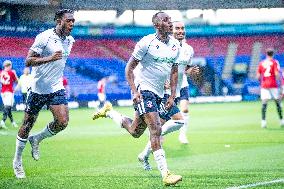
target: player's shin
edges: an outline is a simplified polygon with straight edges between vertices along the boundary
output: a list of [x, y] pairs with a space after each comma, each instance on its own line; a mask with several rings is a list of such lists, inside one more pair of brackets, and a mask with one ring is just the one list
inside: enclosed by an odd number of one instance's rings
[[144, 158], [146, 157], [147, 159], [152, 151], [151, 147], [151, 143], [149, 140], [145, 147], [143, 151], [138, 155], [141, 156]]
[[27, 139], [24, 139], [18, 136], [17, 135], [16, 142], [16, 149], [14, 159], [14, 161], [21, 162], [22, 160], [22, 153], [24, 149], [27, 142]]
[[279, 101], [275, 101], [277, 108], [278, 115], [281, 121], [283, 118], [282, 111], [281, 102]]
[[6, 106], [4, 106], [3, 113], [3, 119], [2, 117], [3, 122], [5, 122], [8, 116], [8, 107]]
[[266, 120], [266, 113], [267, 107], [267, 103], [263, 103], [262, 106], [262, 120]]
[[184, 120], [170, 120], [166, 122], [162, 127], [162, 131], [161, 135], [163, 136], [169, 133], [179, 130], [184, 124]]
[[40, 132], [30, 137], [32, 137], [38, 142], [36, 143], [40, 143], [43, 139], [54, 136], [55, 135], [57, 134], [51, 130], [50, 125], [54, 122], [50, 123]]
[[7, 106], [7, 113], [10, 120], [11, 122], [15, 121], [13, 120], [12, 111], [12, 107], [11, 106]]
[[185, 112], [182, 113], [184, 121], [184, 125], [181, 127], [180, 132], [181, 135], [186, 135], [188, 128], [188, 124], [189, 118], [188, 113], [183, 113]]
[[163, 178], [166, 176], [168, 171], [166, 159], [164, 150], [162, 149], [163, 148], [159, 149], [153, 152], [154, 158], [157, 164], [159, 171], [160, 171]]
[[124, 118], [120, 113], [114, 110], [111, 110], [106, 113], [106, 117], [108, 117], [114, 121], [117, 125], [121, 127], [123, 118]]

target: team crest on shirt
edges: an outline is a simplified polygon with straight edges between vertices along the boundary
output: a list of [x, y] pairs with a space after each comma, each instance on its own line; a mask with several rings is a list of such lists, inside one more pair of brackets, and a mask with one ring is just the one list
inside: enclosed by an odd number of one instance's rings
[[172, 50], [174, 51], [178, 50], [177, 49], [176, 45], [173, 45]]
[[147, 101], [147, 103], [146, 103], [148, 108], [152, 108], [153, 106], [152, 102], [151, 101]]

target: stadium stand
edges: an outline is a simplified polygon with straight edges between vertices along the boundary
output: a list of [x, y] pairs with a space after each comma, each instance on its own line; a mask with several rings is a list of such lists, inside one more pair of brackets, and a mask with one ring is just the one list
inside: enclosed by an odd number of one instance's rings
[[[107, 89], [107, 94], [109, 99], [123, 99], [130, 98], [130, 92], [125, 80], [124, 71], [125, 67], [125, 63], [129, 58], [137, 40], [129, 38], [115, 39], [83, 39], [79, 38], [76, 41], [66, 67], [65, 74], [69, 81], [71, 90], [70, 92], [71, 98], [79, 100], [97, 100], [97, 95], [96, 82], [103, 77], [110, 76], [115, 76], [117, 80], [116, 84]], [[280, 63], [284, 62], [284, 42], [280, 35], [262, 35], [258, 36], [226, 36], [204, 37], [194, 37], [188, 38], [188, 42], [194, 49], [195, 53], [195, 57], [205, 57], [208, 66], [210, 66], [221, 80], [223, 85], [229, 89], [229, 94], [240, 94], [249, 93], [249, 86], [255, 87], [258, 83], [254, 77], [257, 64], [262, 57], [266, 48], [273, 46], [278, 52], [276, 56]], [[29, 37], [0, 37], [1, 44], [5, 44], [0, 47], [0, 61], [7, 59], [11, 59], [14, 63], [13, 67], [20, 76], [24, 66], [24, 59], [27, 53], [28, 49], [32, 44], [34, 39]]]

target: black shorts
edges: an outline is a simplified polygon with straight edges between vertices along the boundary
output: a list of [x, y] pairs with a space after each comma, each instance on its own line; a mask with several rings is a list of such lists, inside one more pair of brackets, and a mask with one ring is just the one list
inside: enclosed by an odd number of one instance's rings
[[26, 104], [27, 97], [27, 93], [22, 93], [22, 98], [23, 104]]
[[177, 105], [176, 100], [175, 98], [175, 102], [172, 107], [168, 110], [165, 109], [164, 105], [167, 101], [170, 95], [166, 94], [165, 93], [163, 100], [162, 98], [162, 102], [160, 106], [161, 108], [160, 107], [160, 111], [159, 113], [160, 117], [166, 121], [170, 120], [172, 116], [180, 112], [180, 111]]
[[189, 87], [187, 86], [188, 87], [184, 87], [180, 89], [180, 97], [177, 97], [176, 100], [175, 98], [177, 105], [180, 100], [189, 100]]
[[140, 114], [138, 115], [142, 115], [146, 113], [153, 112], [159, 112], [160, 110], [160, 105], [162, 101], [162, 97], [161, 99], [159, 96], [152, 92], [147, 90], [141, 90], [140, 92], [142, 96], [142, 101], [138, 104], [134, 104], [134, 109]]
[[52, 93], [48, 94], [38, 94], [33, 92], [29, 92], [28, 95], [26, 103], [26, 107], [25, 112], [29, 114], [37, 115], [44, 105], [47, 105], [48, 108], [51, 105], [67, 105], [67, 100], [65, 94], [66, 93], [64, 89]]

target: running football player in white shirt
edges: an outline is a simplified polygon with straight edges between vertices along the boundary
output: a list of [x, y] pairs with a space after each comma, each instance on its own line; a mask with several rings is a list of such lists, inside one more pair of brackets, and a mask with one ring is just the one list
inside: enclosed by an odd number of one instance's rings
[[[186, 67], [186, 69], [182, 76], [182, 82], [180, 90], [180, 97], [179, 97], [181, 113], [182, 113], [185, 123], [181, 129], [180, 128], [179, 140], [181, 143], [185, 144], [189, 143], [187, 138], [186, 133], [188, 129], [188, 123], [189, 115], [188, 117], [189, 96], [189, 86], [188, 81], [187, 79], [188, 75], [195, 74], [199, 74], [199, 68], [195, 66], [191, 67]], [[173, 32], [173, 36], [179, 41], [184, 51], [184, 61], [185, 61], [183, 65], [186, 65], [186, 62], [190, 64], [191, 64], [191, 61], [194, 54], [193, 48], [189, 45], [186, 43], [185, 38], [186, 34], [185, 29], [185, 25], [183, 22], [179, 21], [178, 22], [174, 22]]]
[[[28, 140], [30, 142], [32, 149], [32, 155], [35, 160], [39, 160], [39, 143], [45, 138], [54, 136], [59, 132], [66, 128], [69, 119], [69, 115], [67, 103], [64, 87], [61, 79], [63, 75], [63, 71], [68, 57], [71, 51], [74, 40], [70, 34], [73, 28], [75, 20], [74, 19], [73, 11], [69, 9], [62, 9], [56, 12], [54, 20], [56, 21], [56, 27], [53, 29], [49, 29], [39, 34], [36, 38], [28, 53], [26, 60], [26, 66], [32, 66], [32, 74], [31, 92], [28, 94], [23, 124], [19, 130], [16, 142], [16, 150], [13, 162], [13, 167], [16, 178], [25, 178], [25, 174], [22, 163], [22, 153]], [[54, 120], [47, 125], [46, 128], [37, 134], [30, 136], [28, 136], [38, 116], [39, 112], [44, 105], [48, 106], [53, 115]]]
[[152, 21], [156, 30], [156, 34], [151, 34], [144, 37], [137, 43], [134, 51], [126, 67], [126, 77], [132, 91], [135, 113], [134, 121], [122, 115], [112, 109], [111, 104], [106, 103], [104, 107], [94, 114], [93, 120], [102, 117], [107, 117], [112, 119], [128, 131], [133, 137], [137, 138], [141, 136], [148, 126], [150, 133], [151, 148], [153, 149], [154, 158], [160, 171], [165, 185], [173, 185], [182, 180], [182, 176], [172, 174], [168, 171], [165, 153], [160, 144], [161, 126], [159, 114], [161, 102], [164, 95], [164, 84], [170, 74], [171, 95], [165, 104], [165, 108], [169, 110], [174, 103], [177, 81], [177, 74], [178, 68], [176, 62], [179, 52], [179, 45], [177, 40], [170, 36], [172, 28], [171, 18], [165, 12], [158, 12], [153, 16]]
[[[168, 110], [160, 111], [161, 122], [163, 126], [162, 127], [162, 136], [178, 130], [184, 127], [187, 122], [187, 118], [182, 114], [177, 106], [179, 100], [185, 100], [183, 95], [187, 92], [188, 94], [188, 88], [187, 75], [192, 75], [199, 74], [199, 67], [191, 65], [191, 60], [193, 56], [193, 48], [187, 44], [184, 40], [185, 28], [183, 22], [179, 21], [180, 22], [173, 22], [173, 32], [175, 39], [179, 39], [181, 48], [180, 47], [180, 52], [179, 57], [177, 61], [178, 65], [178, 79], [176, 95], [175, 104]], [[148, 159], [152, 151], [150, 142], [148, 142], [143, 151], [138, 155], [138, 160], [142, 163], [144, 170], [150, 170], [152, 169], [149, 163]], [[166, 90], [165, 95], [163, 99], [164, 103], [166, 101], [170, 94], [168, 82], [166, 82], [165, 85]], [[181, 38], [177, 37], [177, 34], [181, 34], [179, 33], [183, 33], [183, 37], [181, 41]], [[185, 86], [187, 91], [183, 91]], [[163, 110], [163, 108], [160, 109]]]

